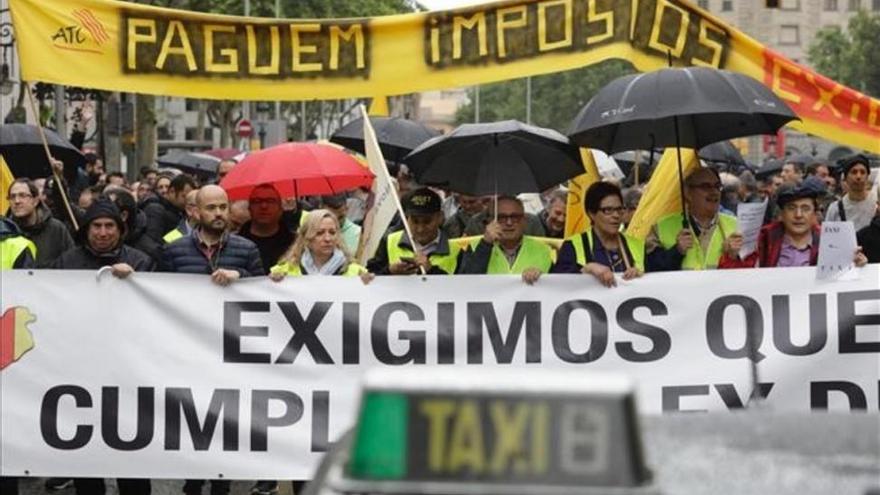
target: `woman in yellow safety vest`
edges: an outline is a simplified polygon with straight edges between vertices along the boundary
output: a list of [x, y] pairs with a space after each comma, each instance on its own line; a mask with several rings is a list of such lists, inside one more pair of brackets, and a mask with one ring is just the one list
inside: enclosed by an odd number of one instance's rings
[[608, 288], [616, 285], [614, 273], [622, 273], [625, 280], [633, 279], [642, 275], [645, 270], [645, 245], [643, 240], [632, 237], [620, 231], [625, 212], [621, 191], [616, 185], [605, 182], [598, 182], [591, 185], [586, 192], [584, 203], [585, 211], [591, 222], [591, 228], [566, 240], [561, 247], [551, 273], [581, 273], [591, 275]]
[[277, 264], [270, 269], [270, 278], [275, 281], [281, 281], [285, 276], [324, 275], [360, 276], [366, 282], [371, 278], [364, 267], [352, 261], [344, 246], [336, 216], [328, 210], [321, 209], [310, 212], [300, 226], [294, 243]]

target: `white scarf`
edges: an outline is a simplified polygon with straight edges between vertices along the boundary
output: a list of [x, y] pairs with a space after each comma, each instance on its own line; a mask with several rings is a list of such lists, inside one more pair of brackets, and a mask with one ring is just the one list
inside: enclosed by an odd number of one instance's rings
[[310, 275], [314, 274], [321, 275], [335, 275], [338, 270], [346, 263], [346, 258], [343, 252], [339, 249], [335, 249], [333, 254], [329, 260], [323, 264], [320, 268], [316, 266], [313, 256], [309, 250], [305, 249], [302, 255], [300, 263], [306, 275]]

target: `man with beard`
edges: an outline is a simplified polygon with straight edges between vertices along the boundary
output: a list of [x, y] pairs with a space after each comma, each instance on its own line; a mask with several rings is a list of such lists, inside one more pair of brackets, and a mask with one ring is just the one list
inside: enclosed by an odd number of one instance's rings
[[164, 195], [158, 195], [155, 201], [148, 202], [143, 208], [147, 218], [147, 235], [157, 241], [162, 242], [165, 235], [176, 227], [186, 217], [185, 212], [186, 197], [189, 192], [196, 188], [196, 183], [191, 177], [185, 174], [180, 174], [172, 179], [168, 188]]
[[255, 243], [260, 253], [263, 267], [267, 269], [275, 265], [281, 257], [290, 247], [294, 240], [294, 235], [287, 227], [282, 220], [283, 213], [280, 195], [272, 184], [263, 184], [253, 189], [248, 200], [250, 220], [242, 225], [239, 230], [239, 235]]
[[654, 256], [659, 262], [657, 266], [658, 270], [697, 270], [716, 269], [726, 246], [727, 239], [737, 231], [736, 217], [719, 212], [722, 186], [718, 173], [710, 168], [699, 168], [685, 179], [685, 209], [687, 217], [682, 213], [675, 213], [661, 217], [646, 241], [646, 253], [652, 253], [656, 248], [663, 251]]
[[524, 208], [520, 200], [513, 197], [502, 196], [497, 199], [498, 209], [497, 220], [490, 222], [487, 226], [483, 237], [472, 244], [473, 251], [465, 256], [459, 274], [519, 274], [526, 283], [531, 285], [537, 281], [541, 274], [548, 272], [552, 264], [552, 252], [550, 247], [542, 242], [524, 235], [526, 224]]
[[36, 267], [41, 268], [47, 267], [64, 252], [74, 246], [73, 239], [64, 223], [54, 218], [50, 209], [40, 202], [38, 189], [31, 179], [20, 178], [12, 182], [6, 195], [9, 201], [11, 217], [26, 238], [33, 242], [36, 247]]
[[241, 278], [264, 275], [264, 271], [257, 246], [253, 242], [238, 235], [227, 233], [229, 203], [227, 193], [217, 185], [209, 185], [201, 188], [196, 197], [199, 219], [199, 224], [191, 233], [165, 246], [160, 267], [161, 271], [168, 272], [200, 274], [209, 274], [214, 283], [225, 286]]

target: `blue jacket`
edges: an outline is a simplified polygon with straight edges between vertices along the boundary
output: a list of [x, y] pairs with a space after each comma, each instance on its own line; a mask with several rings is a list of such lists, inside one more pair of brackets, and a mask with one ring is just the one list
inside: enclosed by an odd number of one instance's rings
[[219, 269], [237, 270], [242, 277], [260, 276], [265, 275], [257, 246], [251, 241], [234, 234], [225, 235], [221, 240], [221, 245], [210, 261], [199, 248], [196, 230], [192, 233], [164, 246], [159, 271], [166, 272], [198, 274], [210, 274]]

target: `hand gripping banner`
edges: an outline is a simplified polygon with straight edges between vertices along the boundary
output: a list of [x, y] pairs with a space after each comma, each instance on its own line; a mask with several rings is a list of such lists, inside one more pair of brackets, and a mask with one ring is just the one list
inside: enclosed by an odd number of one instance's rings
[[265, 19], [212, 15], [104, 0], [10, 0], [24, 79], [110, 90], [199, 98], [250, 100], [306, 100], [390, 95], [486, 83], [577, 68], [614, 58], [629, 60], [640, 71], [664, 68], [671, 53], [675, 65], [701, 65], [739, 71], [763, 82], [792, 106], [803, 121], [791, 125], [798, 130], [870, 151], [880, 152], [880, 102], [824, 77], [772, 51], [702, 9], [680, 0], [514, 0], [458, 10], [355, 19]]

